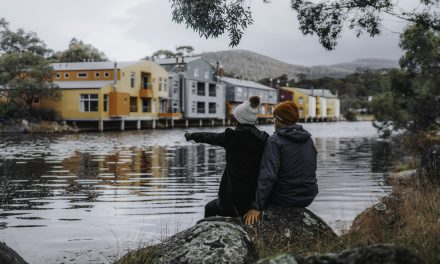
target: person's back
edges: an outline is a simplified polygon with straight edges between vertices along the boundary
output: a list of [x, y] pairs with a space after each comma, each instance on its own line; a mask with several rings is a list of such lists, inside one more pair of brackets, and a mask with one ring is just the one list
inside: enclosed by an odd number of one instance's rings
[[310, 134], [299, 125], [295, 124], [299, 121], [299, 110], [294, 102], [288, 101], [280, 104], [276, 107], [273, 113], [274, 117], [275, 133], [268, 138], [262, 158], [256, 194], [256, 202], [246, 214], [245, 219], [245, 224], [251, 224], [258, 220], [260, 213], [268, 204], [274, 204], [289, 207], [306, 207], [310, 205], [318, 193], [318, 188], [316, 176], [317, 162], [317, 152]]
[[224, 147], [226, 151], [226, 165], [221, 180], [218, 194], [219, 198], [208, 203], [205, 208], [205, 217], [216, 215], [231, 216], [243, 215], [250, 207], [255, 197], [255, 193], [259, 171], [260, 163], [265, 144], [268, 134], [257, 129], [254, 125], [258, 109], [259, 97], [253, 97], [249, 100], [241, 105], [234, 111], [234, 115], [238, 122], [238, 124], [235, 129], [228, 128], [222, 133], [207, 133], [203, 132], [186, 134], [187, 139], [202, 143], [206, 143], [219, 146]]
[[[267, 140], [265, 157], [271, 157], [278, 160], [279, 164], [276, 179], [274, 182], [270, 195], [267, 202], [288, 207], [308, 207], [318, 193], [318, 187], [316, 177], [316, 166], [317, 152], [310, 134], [306, 131], [300, 125], [292, 124], [279, 129]], [[264, 185], [265, 177], [270, 177], [272, 168], [268, 163], [275, 161], [266, 159], [262, 161], [260, 174], [263, 178], [259, 181]], [[266, 200], [268, 194], [261, 188], [257, 193], [257, 198]], [[272, 180], [268, 178], [266, 180]]]

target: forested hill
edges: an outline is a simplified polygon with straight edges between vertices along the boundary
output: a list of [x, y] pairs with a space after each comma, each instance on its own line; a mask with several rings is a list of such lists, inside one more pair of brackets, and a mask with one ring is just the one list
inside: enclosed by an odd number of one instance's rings
[[270, 57], [246, 50], [231, 50], [227, 51], [209, 52], [199, 54], [214, 66], [218, 60], [224, 69], [226, 73], [232, 75], [241, 77], [252, 80], [260, 80], [269, 77], [275, 78], [283, 74], [287, 74], [289, 78], [293, 78], [299, 74], [304, 75], [308, 79], [313, 79], [323, 77], [343, 77], [354, 72], [358, 67], [375, 69], [382, 68], [393, 68], [398, 66], [396, 62], [388, 60], [378, 59], [366, 59], [358, 60], [348, 63], [343, 63], [329, 66], [325, 65], [309, 67], [305, 66], [286, 63]]

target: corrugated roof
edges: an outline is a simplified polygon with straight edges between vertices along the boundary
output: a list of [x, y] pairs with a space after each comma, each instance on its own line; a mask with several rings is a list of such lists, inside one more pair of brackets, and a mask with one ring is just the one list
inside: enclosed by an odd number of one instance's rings
[[[68, 70], [97, 70], [110, 69], [114, 69], [114, 61], [106, 61], [102, 62], [85, 62], [63, 63], [52, 63], [51, 65], [54, 69], [55, 71]], [[118, 69], [126, 67], [132, 65], [140, 63], [142, 63], [142, 61], [129, 61], [127, 62], [117, 62], [117, 67]]]
[[53, 83], [57, 85], [62, 89], [98, 89], [113, 83], [113, 81], [57, 81]]
[[330, 90], [326, 89], [310, 89], [298, 88], [294, 88], [292, 89], [296, 89], [308, 95], [315, 96], [319, 96], [329, 98], [336, 98], [337, 96], [333, 94]]
[[[162, 59], [156, 59], [155, 62], [159, 64], [176, 64], [176, 58], [166, 58]], [[184, 60], [185, 63], [194, 61], [203, 58], [200, 56], [196, 56], [194, 57], [185, 57]], [[179, 63], [181, 62], [181, 58], [179, 58]]]
[[262, 89], [267, 90], [274, 91], [276, 90], [272, 88], [253, 81], [237, 79], [233, 78], [225, 77], [221, 77], [221, 81], [231, 84], [235, 86], [249, 87], [250, 88]]

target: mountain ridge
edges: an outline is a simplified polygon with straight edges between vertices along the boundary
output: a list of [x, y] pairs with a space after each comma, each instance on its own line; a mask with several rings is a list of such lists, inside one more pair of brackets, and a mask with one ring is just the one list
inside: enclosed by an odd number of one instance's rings
[[289, 63], [258, 53], [246, 50], [224, 50], [226, 51], [206, 52], [198, 55], [207, 60], [210, 64], [215, 65], [218, 60], [227, 74], [237, 76], [251, 80], [257, 81], [268, 77], [275, 78], [283, 74], [287, 74], [289, 78], [295, 78], [301, 76], [310, 79], [314, 79], [324, 77], [331, 77], [340, 78], [355, 72], [359, 68], [377, 69], [390, 68], [397, 68], [399, 64], [395, 61], [378, 58], [365, 58], [359, 59], [349, 62], [327, 65], [307, 66]]

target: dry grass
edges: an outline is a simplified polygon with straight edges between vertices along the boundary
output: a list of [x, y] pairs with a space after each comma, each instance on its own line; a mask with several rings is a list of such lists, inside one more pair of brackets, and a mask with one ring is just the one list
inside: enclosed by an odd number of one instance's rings
[[334, 240], [320, 240], [311, 245], [307, 238], [299, 239], [294, 244], [284, 245], [278, 245], [274, 244], [266, 245], [259, 241], [255, 242], [261, 258], [284, 253], [293, 253], [297, 255], [303, 256], [333, 252], [338, 252], [345, 249], [376, 244], [393, 244], [405, 247], [428, 263], [440, 263], [440, 186], [418, 186], [414, 184], [412, 187], [407, 187], [395, 186], [393, 196], [384, 200], [387, 206], [388, 217], [384, 217], [373, 212], [367, 212], [361, 215], [357, 221], [358, 226], [343, 231], [341, 236]]

